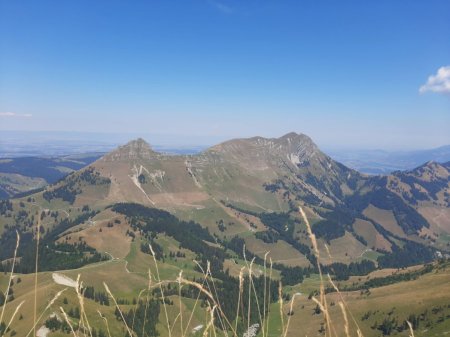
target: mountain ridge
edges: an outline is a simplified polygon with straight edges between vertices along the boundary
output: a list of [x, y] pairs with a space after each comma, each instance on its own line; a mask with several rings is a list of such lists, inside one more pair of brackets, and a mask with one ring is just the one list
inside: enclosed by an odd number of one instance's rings
[[[258, 137], [235, 139], [218, 144], [196, 155], [170, 155], [154, 151], [150, 144], [139, 138], [126, 143], [87, 166], [28, 198], [48, 209], [90, 208], [102, 213], [112, 205], [120, 203], [136, 203], [148, 207], [166, 210], [185, 221], [196, 221], [222, 241], [235, 236], [242, 237], [251, 252], [259, 253], [265, 249], [277, 252], [280, 242], [291, 254], [300, 256], [295, 263], [308, 266], [308, 236], [305, 231], [305, 225], [297, 213], [299, 205], [307, 212], [324, 257], [330, 249], [334, 259], [346, 264], [367, 259], [380, 263], [387, 263], [380, 257], [393, 255], [406, 264], [421, 261], [412, 251], [427, 249], [446, 249], [445, 235], [450, 234], [450, 222], [445, 215], [449, 210], [450, 175], [446, 164], [428, 163], [412, 171], [399, 172], [385, 177], [368, 176], [351, 169], [329, 157], [305, 134], [289, 133], [278, 138]], [[351, 254], [346, 254], [342, 247], [351, 248]], [[431, 256], [429, 252], [422, 251], [423, 256]], [[28, 199], [20, 199], [26, 205]]]

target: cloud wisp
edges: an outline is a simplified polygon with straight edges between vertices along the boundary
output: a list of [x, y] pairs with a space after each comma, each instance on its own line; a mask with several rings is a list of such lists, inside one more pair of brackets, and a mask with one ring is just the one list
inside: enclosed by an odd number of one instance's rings
[[421, 93], [430, 92], [441, 93], [445, 94], [450, 95], [450, 66], [444, 66], [439, 68], [436, 74], [430, 76], [425, 84], [420, 87], [419, 92]]
[[227, 14], [231, 14], [233, 11], [233, 9], [229, 6], [221, 2], [214, 0], [210, 0], [209, 3], [221, 12]]
[[0, 112], [0, 117], [23, 117], [27, 118], [32, 117], [32, 114], [27, 113], [25, 114], [21, 114], [13, 112]]

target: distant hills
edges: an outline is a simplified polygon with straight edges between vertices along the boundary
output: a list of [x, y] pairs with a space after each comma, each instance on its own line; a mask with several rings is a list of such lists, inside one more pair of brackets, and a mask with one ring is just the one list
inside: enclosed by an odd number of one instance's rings
[[429, 161], [434, 161], [442, 163], [450, 161], [450, 145], [440, 147], [426, 150], [404, 151], [396, 151], [392, 152], [380, 150], [327, 150], [326, 152], [334, 159], [341, 162], [346, 165], [363, 173], [374, 174], [388, 174], [397, 170], [407, 170], [412, 169]]

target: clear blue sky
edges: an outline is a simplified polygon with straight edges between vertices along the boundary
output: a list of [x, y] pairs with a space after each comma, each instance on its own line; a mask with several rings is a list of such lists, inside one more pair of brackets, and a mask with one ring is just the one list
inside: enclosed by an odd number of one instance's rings
[[[210, 0], [157, 1], [75, 0], [35, 1], [0, 0], [0, 130], [47, 130], [144, 134], [151, 142], [151, 137], [165, 136], [184, 141], [190, 137], [212, 143], [223, 139], [256, 135], [278, 136], [291, 131], [307, 133], [322, 146], [396, 149], [401, 148], [426, 148], [450, 143], [450, 90], [418, 90], [442, 67], [450, 66], [450, 1], [423, 1], [399, 0], [356, 1]], [[450, 80], [442, 71], [444, 87]]]

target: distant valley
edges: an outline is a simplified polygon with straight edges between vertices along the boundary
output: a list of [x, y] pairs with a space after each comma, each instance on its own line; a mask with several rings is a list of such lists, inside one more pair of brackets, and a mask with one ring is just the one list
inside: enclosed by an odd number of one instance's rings
[[0, 199], [5, 199], [45, 187], [46, 185], [54, 183], [67, 175], [88, 165], [98, 159], [102, 155], [98, 153], [91, 153], [87, 154], [72, 155], [55, 157], [30, 157], [8, 158], [0, 158]]

